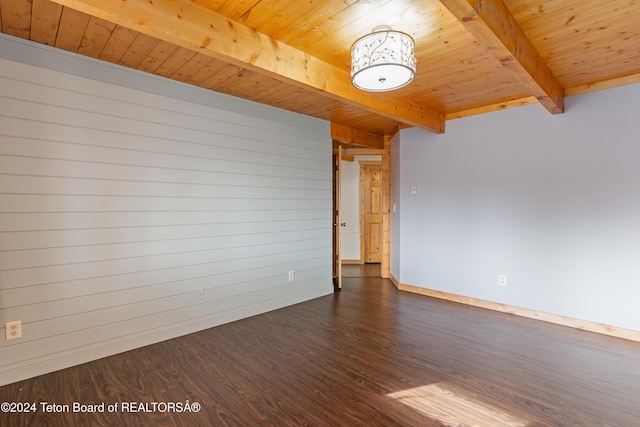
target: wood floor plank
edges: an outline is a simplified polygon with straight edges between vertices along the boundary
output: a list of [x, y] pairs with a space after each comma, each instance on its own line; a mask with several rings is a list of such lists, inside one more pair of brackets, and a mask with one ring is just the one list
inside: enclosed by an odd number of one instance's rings
[[[389, 281], [366, 275], [346, 274], [342, 292], [50, 374], [0, 387], [0, 402], [36, 402], [39, 410], [34, 414], [0, 413], [1, 426], [346, 426], [499, 426], [522, 427], [549, 426], [640, 426], [640, 343], [632, 342], [395, 290]], [[118, 411], [94, 413], [44, 413], [39, 402], [119, 405]], [[140, 411], [152, 403], [185, 402], [201, 404], [199, 412]]]

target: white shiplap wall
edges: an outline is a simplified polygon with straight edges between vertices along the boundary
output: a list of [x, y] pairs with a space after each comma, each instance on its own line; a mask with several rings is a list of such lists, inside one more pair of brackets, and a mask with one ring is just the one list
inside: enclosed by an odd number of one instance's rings
[[[0, 324], [21, 319], [24, 338], [0, 342], [0, 385], [331, 293], [331, 143], [328, 123], [138, 73], [132, 76], [146, 86], [144, 91], [130, 87], [132, 71], [3, 37], [0, 41], [0, 54], [18, 51], [32, 63], [0, 57]], [[48, 58], [76, 62], [73, 74], [37, 64], [39, 52]], [[108, 75], [111, 82], [95, 80], [92, 73]], [[289, 270], [295, 270], [295, 282], [288, 283]], [[208, 104], [197, 101], [210, 97], [215, 100]]]

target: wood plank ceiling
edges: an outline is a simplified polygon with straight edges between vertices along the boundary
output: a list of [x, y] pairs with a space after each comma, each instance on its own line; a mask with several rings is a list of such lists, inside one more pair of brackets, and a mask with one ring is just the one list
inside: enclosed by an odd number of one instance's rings
[[[434, 132], [443, 132], [446, 120], [538, 102], [553, 115], [564, 112], [564, 97], [640, 81], [640, 0], [217, 0], [0, 0], [0, 32], [212, 90], [332, 121], [337, 125], [353, 128], [358, 134], [390, 135], [402, 126], [418, 126]], [[388, 25], [415, 37], [418, 69], [415, 81], [401, 90], [380, 94], [364, 93], [350, 85], [350, 47], [354, 41], [378, 25]]]

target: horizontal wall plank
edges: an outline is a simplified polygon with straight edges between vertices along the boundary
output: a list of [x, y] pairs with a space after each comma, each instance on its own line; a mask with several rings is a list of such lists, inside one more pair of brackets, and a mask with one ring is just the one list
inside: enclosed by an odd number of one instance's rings
[[212, 263], [230, 263], [238, 259], [243, 265], [249, 262], [255, 262], [258, 258], [270, 256], [287, 259], [298, 251], [320, 249], [326, 254], [331, 245], [331, 241], [325, 238], [312, 242], [299, 241], [265, 245], [258, 245], [249, 247], [221, 248], [187, 252], [180, 251], [144, 256], [115, 258], [88, 262], [83, 262], [52, 265], [2, 271], [3, 283], [3, 289], [12, 289], [18, 287], [39, 285], [69, 281], [85, 280], [102, 276], [109, 277], [142, 271], [157, 270]]
[[[129, 150], [109, 149], [78, 144], [63, 144], [26, 139], [12, 141], [3, 136], [2, 143], [3, 157], [10, 156], [29, 159], [50, 160], [119, 166], [207, 172], [212, 171], [230, 173], [250, 167], [253, 175], [260, 175], [297, 178], [302, 177], [320, 179], [327, 179], [326, 170], [319, 168], [319, 161], [314, 159], [302, 160], [285, 159], [280, 155], [267, 156], [262, 153], [234, 153], [233, 160], [226, 158], [205, 157], [198, 155], [179, 155], [160, 153], [152, 153]], [[57, 130], [48, 128], [45, 133], [55, 134]], [[23, 123], [22, 126], [29, 127], [30, 123]], [[293, 163], [290, 167], [287, 163]]]
[[[221, 236], [232, 236], [286, 232], [302, 232], [312, 230], [324, 229], [330, 225], [326, 219], [311, 219], [307, 220], [273, 221], [234, 223], [194, 224], [184, 225], [114, 228], [52, 229], [54, 230], [0, 232], [0, 246], [5, 251], [67, 247], [89, 245], [99, 245], [119, 243], [149, 242], [167, 240], [181, 240], [193, 238], [203, 238]], [[52, 246], [62, 244], [64, 246]]]
[[235, 212], [231, 211], [153, 212], [85, 212], [81, 213], [73, 212], [58, 213], [54, 212], [40, 213], [0, 213], [0, 231], [4, 232], [17, 231], [36, 231], [120, 228], [130, 229], [137, 227], [141, 228], [159, 226], [178, 226], [224, 224], [262, 224], [271, 222], [294, 221], [300, 219], [331, 221], [331, 212], [306, 209], [286, 210], [278, 209], [269, 211], [262, 211], [256, 210]]
[[77, 195], [88, 194], [112, 196], [136, 196], [140, 195], [162, 197], [256, 197], [267, 198], [302, 197], [312, 195], [316, 198], [329, 199], [331, 195], [323, 181], [309, 181], [305, 184], [293, 179], [271, 179], [264, 177], [259, 183], [254, 181], [239, 182], [236, 178], [224, 183], [199, 184], [124, 180], [93, 179], [41, 176], [10, 175], [5, 173], [0, 193], [9, 194], [62, 194]]
[[249, 249], [253, 247], [268, 246], [275, 251], [286, 250], [288, 244], [300, 242], [326, 241], [327, 230], [323, 229], [240, 235], [229, 235], [214, 237], [203, 237], [142, 242], [56, 247], [49, 249], [32, 249], [4, 251], [1, 271], [16, 270], [42, 266], [65, 265], [71, 260], [75, 263], [87, 263], [107, 260], [162, 255], [179, 252], [184, 253], [215, 250], [232, 250], [238, 248]]

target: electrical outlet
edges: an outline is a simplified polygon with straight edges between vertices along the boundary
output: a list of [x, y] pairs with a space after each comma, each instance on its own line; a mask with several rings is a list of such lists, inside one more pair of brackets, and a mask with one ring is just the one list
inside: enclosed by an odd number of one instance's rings
[[507, 279], [506, 275], [499, 275], [499, 282], [498, 282], [500, 286], [506, 287], [507, 285]]
[[288, 278], [289, 282], [294, 281], [295, 277], [295, 272], [293, 271], [289, 271], [288, 276]]
[[21, 326], [21, 322], [19, 319], [18, 321], [8, 322], [6, 324], [6, 330], [5, 334], [6, 340], [11, 340], [19, 338], [23, 337], [22, 336]]
[[197, 300], [204, 300], [205, 298], [205, 293], [204, 289], [198, 289], [196, 295], [197, 293]]

